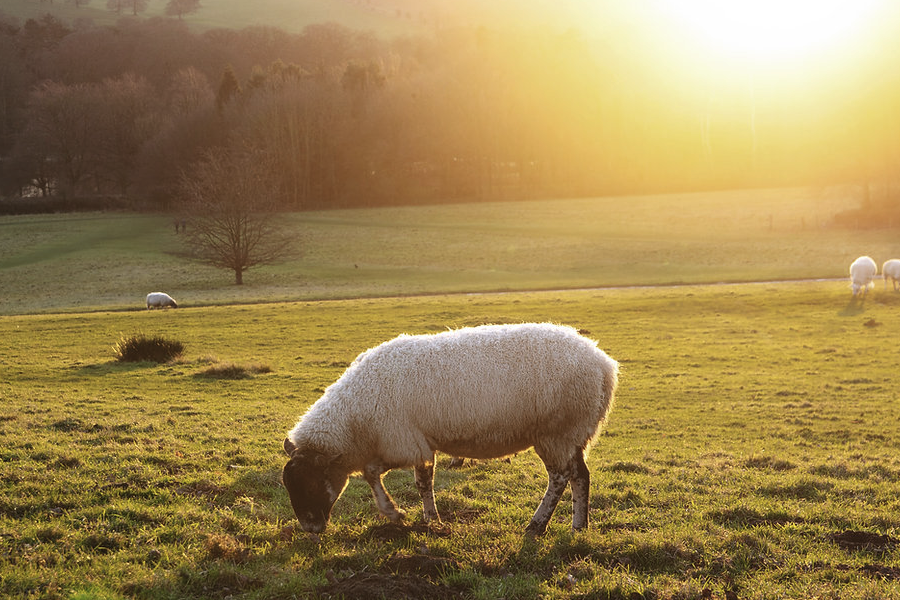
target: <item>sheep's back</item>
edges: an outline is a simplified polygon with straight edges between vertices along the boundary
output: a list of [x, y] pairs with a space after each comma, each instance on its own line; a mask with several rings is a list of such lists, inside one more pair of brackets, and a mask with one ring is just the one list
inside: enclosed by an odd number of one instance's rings
[[432, 449], [477, 459], [514, 453], [545, 440], [567, 435], [583, 446], [591, 441], [610, 408], [618, 365], [593, 343], [570, 328], [546, 324], [525, 324], [470, 328], [423, 336], [401, 336], [363, 353], [327, 393], [352, 398], [365, 407], [368, 425], [393, 438], [409, 436], [408, 444], [421, 446], [424, 441]]
[[877, 264], [869, 257], [865, 256], [857, 259], [850, 265], [850, 275], [853, 282], [863, 284], [870, 282], [874, 278], [877, 273]]
[[890, 278], [896, 279], [900, 278], [900, 259], [890, 259], [883, 264], [882, 271], [883, 275]]

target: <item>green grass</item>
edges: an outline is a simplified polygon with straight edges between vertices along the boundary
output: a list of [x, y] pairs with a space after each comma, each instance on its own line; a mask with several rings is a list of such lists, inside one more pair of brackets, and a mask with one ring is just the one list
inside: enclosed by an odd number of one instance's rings
[[314, 212], [285, 216], [300, 240], [304, 255], [285, 264], [248, 270], [243, 287], [233, 286], [233, 274], [179, 259], [180, 241], [167, 217], [125, 214], [0, 217], [0, 276], [3, 282], [0, 314], [102, 310], [141, 309], [148, 291], [168, 291], [182, 306], [275, 301], [391, 296], [432, 293], [525, 290], [784, 279], [845, 278], [849, 262], [865, 253], [880, 262], [899, 254], [894, 230], [858, 232], [826, 226], [838, 212], [857, 205], [852, 188], [804, 189], [785, 189], [649, 196]]
[[[852, 303], [844, 282], [823, 282], [421, 297], [180, 308], [176, 310], [22, 315], [0, 317], [0, 439], [0, 596], [15, 598], [300, 598], [342, 593], [349, 597], [589, 598], [782, 598], [887, 598], [900, 596], [900, 506], [896, 379], [899, 295], [879, 289], [863, 303]], [[587, 330], [623, 366], [617, 404], [588, 461], [592, 474], [591, 528], [580, 534], [570, 532], [571, 505], [567, 493], [545, 536], [531, 543], [521, 535], [546, 486], [542, 467], [532, 452], [449, 471], [442, 456], [436, 478], [437, 502], [446, 524], [426, 529], [410, 471], [391, 471], [385, 483], [410, 516], [408, 527], [391, 527], [378, 515], [365, 482], [355, 478], [336, 506], [331, 525], [318, 540], [299, 533], [280, 480], [282, 438], [300, 414], [360, 351], [402, 332], [419, 333], [472, 324], [526, 320], [563, 322]], [[180, 361], [163, 365], [118, 363], [111, 346], [131, 330], [177, 339], [188, 349]], [[225, 363], [267, 366], [248, 379], [224, 380], [199, 376], [214, 355]], [[847, 530], [885, 536], [866, 548], [839, 543]]]

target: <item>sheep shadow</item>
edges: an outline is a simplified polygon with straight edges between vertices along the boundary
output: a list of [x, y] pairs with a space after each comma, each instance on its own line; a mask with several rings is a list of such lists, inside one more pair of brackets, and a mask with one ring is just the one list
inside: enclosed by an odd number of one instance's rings
[[838, 315], [842, 317], [849, 317], [858, 316], [865, 312], [865, 307], [866, 299], [864, 298], [860, 299], [856, 297], [852, 297], [846, 306], [839, 311]]
[[101, 363], [83, 364], [80, 363], [72, 365], [71, 369], [80, 376], [105, 376], [114, 375], [155, 367], [160, 367], [159, 363], [147, 361], [139, 362], [126, 362], [114, 360]]

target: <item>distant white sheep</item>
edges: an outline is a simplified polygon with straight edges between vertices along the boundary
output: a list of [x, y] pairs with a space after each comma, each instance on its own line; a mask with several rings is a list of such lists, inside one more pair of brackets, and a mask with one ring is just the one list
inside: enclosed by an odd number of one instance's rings
[[887, 288], [888, 279], [892, 279], [893, 288], [894, 292], [898, 290], [898, 283], [900, 283], [900, 259], [890, 259], [885, 262], [882, 267], [882, 274], [884, 279], [885, 289]]
[[380, 512], [396, 523], [404, 516], [383, 486], [382, 475], [392, 468], [414, 467], [416, 485], [423, 502], [425, 522], [440, 521], [433, 494], [434, 459], [436, 450], [458, 457], [482, 459], [506, 456], [533, 447], [547, 469], [549, 482], [545, 495], [526, 530], [531, 534], [543, 534], [566, 486], [571, 482], [573, 502], [573, 529], [583, 529], [588, 523], [590, 475], [584, 457], [612, 407], [619, 365], [574, 328], [548, 324], [484, 325], [429, 335], [403, 335], [362, 353], [289, 432], [283, 447], [290, 457], [282, 476], [295, 513], [304, 531], [318, 533], [325, 529], [333, 507], [352, 473], [361, 472], [371, 488]]
[[159, 292], [153, 292], [148, 294], [146, 298], [147, 309], [156, 308], [167, 308], [165, 307], [177, 308], [178, 306], [176, 302], [172, 297], [165, 293]]
[[851, 288], [854, 297], [861, 293], [863, 296], [867, 295], [868, 289], [874, 286], [874, 279], [877, 273], [877, 266], [874, 260], [867, 256], [863, 256], [856, 259], [850, 266], [849, 273], [850, 271]]

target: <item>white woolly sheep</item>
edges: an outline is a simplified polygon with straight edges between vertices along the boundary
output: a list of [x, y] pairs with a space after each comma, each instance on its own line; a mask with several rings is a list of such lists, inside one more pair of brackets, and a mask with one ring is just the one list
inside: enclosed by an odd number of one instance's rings
[[290, 458], [283, 471], [283, 481], [302, 529], [315, 534], [324, 531], [333, 507], [352, 473], [361, 472], [371, 488], [380, 512], [396, 523], [404, 516], [385, 489], [381, 478], [389, 469], [414, 466], [416, 486], [423, 502], [425, 522], [440, 521], [433, 494], [434, 459], [436, 450], [458, 457], [481, 459], [507, 456], [533, 447], [545, 465], [549, 479], [547, 490], [526, 531], [533, 536], [544, 532], [566, 486], [572, 484], [574, 530], [588, 525], [590, 475], [584, 457], [612, 407], [619, 364], [573, 328], [550, 324], [482, 325], [430, 335], [402, 335], [360, 354], [340, 378], [325, 391], [288, 434], [283, 446]]
[[893, 288], [894, 292], [898, 290], [898, 283], [900, 283], [900, 259], [890, 259], [885, 262], [882, 267], [882, 274], [884, 279], [885, 289], [887, 288], [888, 279], [892, 279]]
[[167, 294], [162, 292], [153, 292], [148, 294], [146, 298], [147, 309], [156, 308], [164, 308], [168, 307], [177, 308], [178, 306], [175, 300]]
[[867, 295], [868, 289], [874, 286], [874, 279], [877, 273], [877, 266], [874, 260], [867, 256], [863, 256], [856, 259], [849, 267], [852, 293], [854, 297], [861, 293], [863, 296]]

